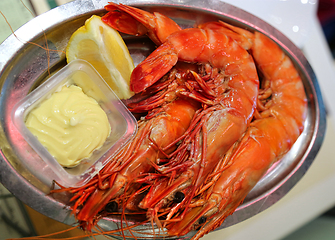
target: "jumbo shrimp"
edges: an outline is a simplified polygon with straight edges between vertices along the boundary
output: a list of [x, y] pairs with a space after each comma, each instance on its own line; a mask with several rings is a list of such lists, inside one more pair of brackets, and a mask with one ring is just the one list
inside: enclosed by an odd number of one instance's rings
[[[84, 229], [89, 230], [94, 226], [99, 218], [99, 212], [104, 209], [109, 202], [122, 194], [125, 199], [128, 193], [125, 189], [132, 190], [132, 186], [140, 176], [153, 170], [152, 163], [155, 163], [162, 155], [159, 149], [171, 144], [176, 139], [182, 135], [187, 130], [195, 112], [199, 108], [198, 104], [192, 101], [187, 101], [180, 99], [169, 104], [165, 105], [161, 111], [150, 119], [139, 123], [139, 130], [134, 140], [125, 147], [123, 152], [110, 161], [110, 164], [105, 167], [100, 173], [103, 177], [98, 176], [84, 186], [79, 188], [84, 190], [77, 192], [75, 188], [67, 189], [62, 189], [57, 191], [76, 191], [78, 197], [74, 196], [74, 213], [78, 221], [82, 223], [81, 225]], [[110, 167], [114, 164], [117, 166]], [[169, 149], [173, 149], [173, 146]]]
[[229, 162], [229, 166], [225, 169], [216, 181], [214, 186], [192, 203], [194, 207], [188, 211], [184, 218], [178, 222], [167, 224], [169, 234], [178, 236], [186, 234], [191, 230], [200, 229], [192, 239], [198, 239], [207, 233], [220, 226], [227, 216], [233, 213], [237, 207], [241, 204], [249, 192], [263, 176], [273, 163], [280, 159], [283, 155], [289, 151], [303, 130], [307, 112], [307, 102], [303, 84], [299, 75], [292, 62], [275, 43], [265, 36], [257, 32], [254, 35], [254, 43], [252, 47], [252, 52], [258, 67], [264, 76], [264, 87], [259, 96], [259, 102], [257, 119], [251, 122], [250, 126], [244, 135], [230, 150], [232, 152]]
[[[178, 61], [195, 62], [204, 66], [211, 73], [201, 76], [193, 71], [192, 74], [197, 84], [189, 91], [180, 91], [179, 94], [193, 99], [202, 103], [203, 108], [198, 114], [197, 123], [190, 125], [195, 126], [192, 132], [191, 138], [185, 138], [178, 148], [184, 150], [182, 154], [177, 155], [171, 159], [169, 163], [156, 169], [162, 173], [162, 177], [154, 182], [139, 207], [148, 210], [148, 216], [158, 223], [157, 214], [160, 210], [172, 204], [175, 194], [187, 196], [183, 201], [187, 205], [195, 194], [196, 190], [206, 178], [213, 168], [224, 156], [227, 150], [242, 136], [251, 120], [256, 106], [258, 90], [258, 77], [254, 63], [248, 52], [235, 41], [224, 33], [207, 29], [192, 28], [179, 31], [170, 35], [165, 42], [146, 59], [134, 69], [130, 79], [135, 89], [145, 90], [145, 84], [138, 84], [142, 82], [156, 82], [156, 78], [160, 78], [164, 71], [169, 69]], [[171, 176], [165, 173], [175, 166], [177, 171], [173, 171]], [[206, 99], [199, 97], [200, 93], [204, 96], [211, 96]], [[191, 151], [185, 150], [191, 144]]]

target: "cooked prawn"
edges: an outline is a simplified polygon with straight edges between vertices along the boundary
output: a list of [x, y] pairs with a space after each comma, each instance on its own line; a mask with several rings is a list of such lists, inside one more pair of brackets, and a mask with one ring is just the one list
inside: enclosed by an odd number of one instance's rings
[[223, 169], [222, 173], [215, 183], [206, 193], [194, 200], [193, 204], [194, 208], [190, 209], [182, 220], [168, 225], [169, 234], [178, 236], [186, 234], [191, 230], [201, 228], [192, 239], [198, 239], [222, 224], [226, 217], [233, 213], [237, 207], [241, 204], [246, 196], [266, 172], [273, 163], [278, 160], [289, 151], [303, 130], [307, 111], [307, 102], [303, 84], [299, 75], [292, 62], [276, 44], [263, 34], [256, 32], [254, 36], [252, 49], [253, 55], [258, 67], [264, 76], [265, 80], [264, 87], [259, 96], [258, 119], [252, 121], [244, 135], [230, 150], [228, 165]]
[[[195, 119], [196, 123], [191, 124], [194, 128], [190, 137], [186, 137], [178, 148], [179, 154], [172, 157], [168, 164], [158, 167], [157, 170], [163, 173], [163, 177], [155, 180], [145, 197], [139, 206], [144, 209], [148, 209], [148, 215], [158, 223], [157, 212], [161, 209], [172, 204], [175, 193], [186, 195], [183, 203], [187, 206], [195, 194], [196, 190], [225, 155], [226, 151], [240, 138], [247, 128], [252, 118], [256, 106], [258, 90], [258, 77], [254, 63], [249, 53], [230, 37], [221, 32], [208, 29], [191, 28], [179, 31], [174, 33], [144, 61], [135, 68], [131, 77], [132, 83], [149, 82], [154, 82], [165, 72], [161, 69], [169, 70], [177, 61], [195, 62], [199, 64], [211, 65], [206, 67], [207, 71], [204, 76], [192, 72], [196, 82], [205, 87], [198, 87], [203, 95], [211, 95], [212, 99], [204, 101], [198, 97], [198, 92], [180, 91], [180, 94], [202, 102], [204, 108], [198, 113], [199, 117]], [[170, 170], [175, 168], [180, 168], [175, 171]], [[174, 208], [172, 214], [179, 208]], [[170, 171], [173, 175], [165, 174]], [[185, 146], [192, 146], [187, 150]]]
[[[160, 149], [169, 145], [186, 131], [196, 111], [199, 107], [197, 103], [180, 99], [173, 102], [162, 107], [164, 109], [150, 119], [139, 122], [139, 129], [135, 139], [124, 148], [122, 152], [112, 159], [108, 165], [94, 178], [84, 186], [79, 188], [64, 188], [60, 190], [55, 190], [54, 192], [64, 191], [75, 192], [75, 196], [72, 198], [74, 203], [73, 211], [78, 221], [83, 222], [82, 227], [87, 230], [91, 229], [99, 218], [99, 212], [104, 209], [107, 203], [123, 194], [125, 199], [127, 195], [126, 190], [132, 191], [131, 185], [136, 183], [136, 179], [145, 174], [153, 171], [152, 163], [156, 163], [161, 156]], [[169, 148], [173, 150], [173, 145]]]

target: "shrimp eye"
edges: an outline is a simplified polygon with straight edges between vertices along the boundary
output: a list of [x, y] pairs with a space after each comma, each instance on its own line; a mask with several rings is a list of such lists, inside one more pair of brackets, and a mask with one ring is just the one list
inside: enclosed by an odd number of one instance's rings
[[182, 202], [185, 197], [185, 196], [183, 192], [179, 192], [179, 191], [175, 193], [173, 201], [176, 203], [178, 203]]
[[207, 219], [207, 218], [203, 216], [199, 218], [198, 222], [200, 225], [205, 223]]
[[111, 202], [110, 202], [106, 205], [105, 209], [108, 213], [117, 212], [118, 208], [118, 206], [117, 202], [113, 201]]

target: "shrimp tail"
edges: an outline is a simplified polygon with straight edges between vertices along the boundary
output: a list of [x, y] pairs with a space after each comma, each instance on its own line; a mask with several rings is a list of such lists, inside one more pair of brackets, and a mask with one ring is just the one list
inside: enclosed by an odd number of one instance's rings
[[108, 25], [121, 32], [127, 34], [137, 36], [141, 36], [146, 34], [147, 30], [144, 25], [139, 22], [132, 17], [130, 15], [123, 12], [117, 11], [111, 11], [102, 17], [102, 21]]
[[162, 14], [157, 12], [151, 13], [140, 9], [125, 5], [121, 4], [116, 4], [112, 2], [108, 2], [110, 3], [104, 7], [109, 12], [101, 18], [105, 23], [117, 30], [123, 33], [138, 36], [144, 35], [148, 35], [151, 40], [156, 44], [159, 45], [164, 42], [168, 36], [172, 33], [182, 29], [171, 19]]
[[163, 44], [151, 54], [137, 67], [133, 71], [131, 76], [131, 80], [130, 89], [136, 93], [143, 91], [147, 88], [152, 85], [156, 82], [168, 72], [176, 64], [178, 60], [178, 56], [176, 52], [175, 53], [168, 44]]

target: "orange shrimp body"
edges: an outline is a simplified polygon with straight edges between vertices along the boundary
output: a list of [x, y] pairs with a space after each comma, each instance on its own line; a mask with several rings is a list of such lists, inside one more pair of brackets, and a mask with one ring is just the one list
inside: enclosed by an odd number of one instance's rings
[[[172, 205], [171, 201], [176, 192], [183, 192], [186, 197], [183, 202], [187, 206], [198, 188], [217, 164], [224, 156], [227, 150], [242, 136], [251, 120], [256, 106], [259, 83], [255, 66], [250, 54], [235, 41], [221, 32], [208, 29], [201, 29], [195, 28], [178, 31], [169, 36], [163, 44], [135, 69], [131, 78], [138, 81], [156, 77], [156, 69], [161, 70], [160, 65], [166, 63], [165, 59], [171, 56], [183, 61], [203, 63], [208, 63], [215, 68], [219, 68], [220, 73], [205, 83], [213, 82], [214, 88], [212, 89], [214, 96], [210, 107], [208, 102], [204, 105], [197, 124], [198, 129], [194, 130], [191, 138], [186, 137], [178, 148], [182, 148], [187, 145], [193, 145], [192, 150], [184, 152], [183, 159], [179, 162], [179, 154], [169, 162], [178, 162], [177, 166], [190, 166], [186, 169], [181, 167], [181, 171], [173, 171], [174, 175], [156, 180], [139, 206], [144, 209], [149, 209], [148, 217], [156, 218], [159, 210], [167, 205]], [[158, 169], [164, 173], [164, 169], [169, 169], [173, 166], [170, 163]], [[177, 211], [178, 207], [173, 209], [170, 215]], [[186, 92], [186, 96], [193, 97]]]
[[201, 29], [210, 29], [214, 31], [218, 31], [225, 34], [233, 39], [241, 45], [244, 49], [249, 50], [252, 46], [253, 42], [252, 41], [253, 37], [251, 32], [250, 34], [250, 32], [233, 26], [219, 20], [219, 21], [212, 22], [208, 22], [198, 25], [197, 27]]
[[[272, 92], [271, 100], [267, 102], [266, 106], [259, 107], [262, 111], [259, 116], [259, 119], [252, 121], [248, 129], [244, 135], [229, 151], [229, 162], [212, 188], [208, 189], [207, 193], [197, 199], [193, 204], [195, 207], [189, 210], [185, 216], [181, 221], [167, 225], [170, 235], [183, 235], [192, 230], [202, 227], [192, 239], [198, 239], [210, 231], [220, 226], [227, 216], [233, 213], [242, 202], [248, 193], [256, 184], [266, 172], [272, 164], [290, 149], [303, 130], [307, 112], [307, 102], [303, 84], [294, 66], [291, 61], [275, 43], [265, 36], [256, 32], [252, 49], [253, 55], [260, 70], [263, 73], [267, 83]], [[259, 100], [264, 100], [260, 93]]]
[[[87, 199], [81, 210], [75, 207], [74, 211], [77, 219], [81, 222], [87, 222], [82, 227], [89, 231], [94, 225], [99, 212], [103, 209], [110, 200], [114, 199], [122, 194], [128, 194], [125, 191], [126, 188], [131, 189], [130, 185], [134, 183], [140, 175], [153, 171], [152, 162], [156, 162], [161, 156], [159, 149], [168, 145], [183, 134], [187, 129], [195, 113], [198, 108], [198, 104], [192, 101], [186, 101], [180, 99], [164, 106], [162, 111], [156, 116], [144, 122], [139, 123], [139, 129], [135, 139], [124, 148], [124, 151], [119, 154], [102, 170], [98, 176], [88, 183], [88, 185], [83, 187], [84, 192], [78, 191], [78, 195], [82, 195], [75, 204], [75, 206], [81, 205], [85, 201], [81, 199]], [[61, 189], [64, 191], [68, 189]]]
[[[194, 62], [203, 64], [208, 63], [215, 68], [228, 68], [225, 70], [231, 76], [235, 70], [240, 72], [244, 71], [246, 76], [250, 73], [255, 74], [255, 71], [249, 71], [250, 65], [254, 65], [252, 59], [247, 52], [242, 49], [238, 44], [224, 33], [207, 29], [189, 28], [174, 33], [169, 36], [166, 41], [147, 58], [135, 68], [131, 76], [131, 87], [132, 91], [137, 92], [143, 91], [157, 81], [163, 76], [179, 61]], [[241, 64], [240, 59], [248, 59], [249, 64]], [[237, 48], [234, 53], [228, 50], [228, 46]], [[230, 65], [234, 66], [240, 69], [234, 69]], [[258, 78], [250, 75], [250, 78]], [[252, 95], [253, 91], [249, 94]], [[245, 70], [241, 68], [247, 68]]]

